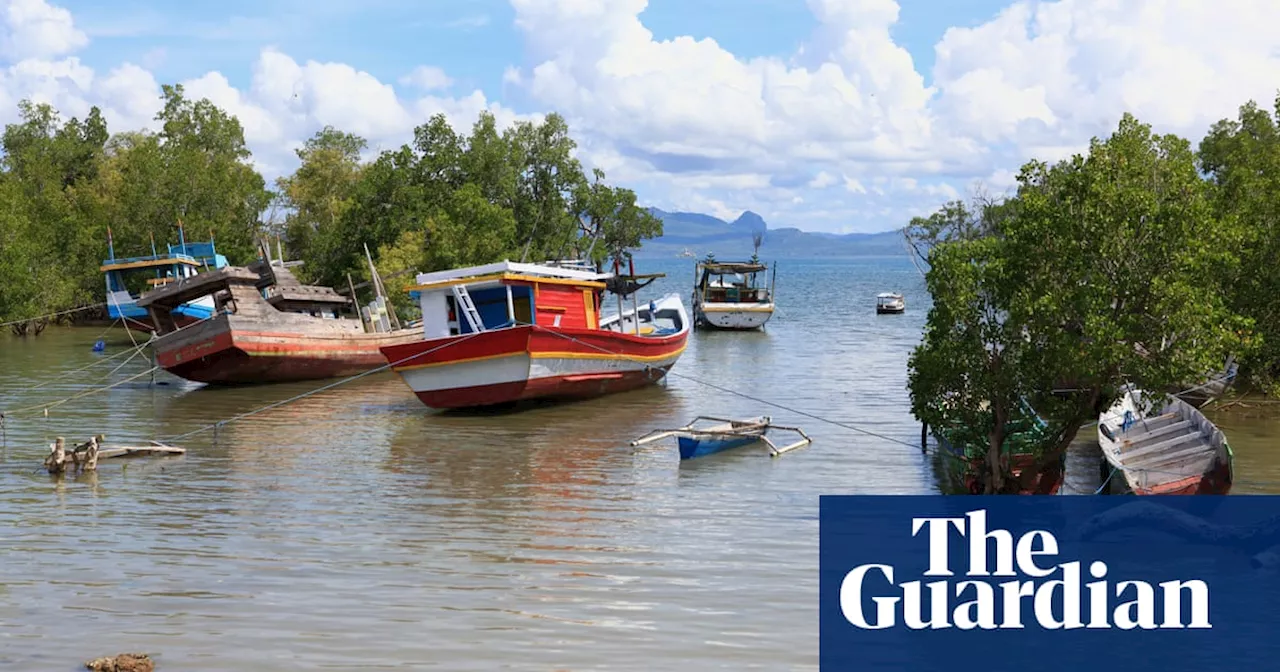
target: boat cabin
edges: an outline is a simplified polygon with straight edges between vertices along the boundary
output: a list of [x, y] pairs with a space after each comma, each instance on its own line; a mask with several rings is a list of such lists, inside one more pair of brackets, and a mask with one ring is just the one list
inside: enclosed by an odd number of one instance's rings
[[584, 266], [558, 266], [504, 262], [459, 269], [419, 274], [416, 285], [407, 288], [417, 297], [421, 307], [424, 338], [428, 340], [528, 324], [565, 328], [599, 329], [602, 295], [612, 274], [602, 274]]
[[138, 301], [139, 306], [147, 310], [158, 333], [167, 333], [181, 326], [177, 319], [178, 307], [197, 300], [211, 301], [211, 314], [227, 314], [269, 319], [278, 315], [296, 315], [331, 320], [335, 323], [348, 322], [358, 331], [363, 327], [353, 319], [342, 318], [342, 309], [352, 307], [352, 300], [327, 287], [303, 285], [282, 264], [260, 260], [247, 267], [224, 267], [180, 279], [144, 294]]
[[[686, 319], [682, 311], [664, 301], [642, 305], [633, 300], [630, 308], [623, 308], [622, 296], [634, 294], [643, 284], [635, 282], [636, 277], [597, 272], [585, 264], [562, 262], [533, 264], [505, 261], [486, 265], [419, 274], [415, 285], [406, 288], [419, 301], [424, 339], [430, 340], [524, 325], [536, 325], [550, 328], [616, 331], [644, 336], [659, 336], [679, 332]], [[602, 315], [605, 290], [619, 294], [618, 313]]]
[[901, 294], [889, 292], [885, 292], [877, 295], [876, 300], [876, 309], [878, 313], [899, 313], [905, 311], [905, 302], [904, 298]]
[[[217, 253], [213, 241], [204, 243], [183, 243], [179, 245], [168, 245], [168, 253], [147, 256], [124, 258], [114, 258], [114, 246], [109, 244], [110, 258], [103, 261], [100, 270], [105, 276], [108, 316], [113, 319], [147, 320], [147, 310], [137, 305], [138, 296], [151, 289], [168, 284], [176, 280], [193, 277], [202, 269], [221, 268], [227, 265], [227, 258]], [[193, 304], [180, 307], [182, 311], [197, 319], [209, 316], [208, 306]]]
[[771, 301], [772, 293], [772, 281], [766, 287], [758, 277], [769, 270], [764, 263], [744, 262], [699, 262], [697, 266], [698, 284], [698, 299], [703, 303], [767, 303]]

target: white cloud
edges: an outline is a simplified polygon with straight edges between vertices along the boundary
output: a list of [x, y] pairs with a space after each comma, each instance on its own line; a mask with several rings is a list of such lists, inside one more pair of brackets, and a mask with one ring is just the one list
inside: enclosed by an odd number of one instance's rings
[[442, 68], [424, 65], [416, 68], [411, 72], [400, 79], [402, 85], [415, 87], [424, 91], [429, 91], [449, 88], [453, 83], [453, 79], [448, 76]]
[[1191, 0], [1132, 0], [1126, 3], [1097, 0], [1061, 0], [1057, 2], [1017, 2], [980, 27], [949, 29], [936, 47], [935, 83], [943, 92], [936, 109], [960, 132], [989, 141], [1011, 141], [1028, 148], [1082, 148], [1092, 135], [1109, 132], [1125, 111], [1166, 131], [1199, 137], [1213, 121], [1234, 115], [1238, 106], [1251, 98], [1268, 105], [1274, 98], [1280, 75], [1280, 6], [1271, 0], [1242, 0], [1225, 5]]
[[809, 188], [814, 189], [823, 189], [833, 185], [838, 182], [837, 178], [825, 171], [821, 171], [811, 179], [808, 183]]
[[[318, 129], [328, 125], [366, 137], [374, 149], [395, 147], [411, 139], [413, 127], [440, 112], [459, 130], [467, 130], [482, 110], [490, 110], [504, 125], [522, 117], [490, 100], [480, 90], [458, 97], [428, 95], [418, 98], [400, 97], [390, 84], [344, 63], [300, 62], [274, 48], [264, 48], [252, 66], [249, 86], [237, 89], [223, 73], [214, 71], [181, 82], [189, 99], [206, 98], [239, 119], [257, 166], [269, 179], [293, 169], [296, 164], [295, 149]], [[74, 27], [69, 12], [36, 1], [16, 0], [7, 7], [5, 36], [35, 20], [29, 17], [44, 17], [45, 33], [56, 34], [50, 26], [58, 26], [61, 41], [48, 38], [38, 50], [30, 39], [21, 43], [28, 57], [0, 70], [0, 124], [15, 120], [18, 101], [25, 98], [50, 103], [66, 117], [86, 115], [92, 105], [99, 106], [113, 131], [156, 128], [155, 115], [161, 108], [160, 87], [152, 73], [140, 65], [125, 62], [100, 76], [74, 56], [58, 57], [65, 50], [83, 44], [83, 35]], [[411, 75], [419, 88], [430, 90], [449, 85], [443, 72], [420, 68]]]
[[74, 27], [70, 12], [63, 8], [50, 5], [43, 0], [0, 0], [0, 59], [16, 62], [33, 58], [42, 59], [60, 56], [70, 53], [86, 45], [88, 40], [83, 32]]

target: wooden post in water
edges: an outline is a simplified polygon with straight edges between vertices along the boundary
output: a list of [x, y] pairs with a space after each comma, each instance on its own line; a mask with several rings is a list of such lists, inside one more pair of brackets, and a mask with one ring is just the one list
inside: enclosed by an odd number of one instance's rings
[[922, 454], [927, 453], [927, 445], [928, 427], [927, 423], [922, 423], [921, 436], [921, 448]]
[[63, 472], [65, 467], [65, 443], [63, 437], [56, 437], [55, 442], [51, 447], [51, 453], [46, 459], [44, 465], [50, 474], [59, 474]]

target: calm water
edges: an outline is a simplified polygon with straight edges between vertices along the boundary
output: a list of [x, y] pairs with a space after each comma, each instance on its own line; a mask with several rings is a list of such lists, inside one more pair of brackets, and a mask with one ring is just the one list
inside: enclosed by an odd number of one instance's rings
[[[418, 669], [817, 669], [818, 495], [937, 492], [937, 460], [911, 448], [705, 387], [700, 380], [917, 445], [920, 429], [908, 412], [905, 365], [929, 306], [920, 276], [906, 258], [854, 261], [782, 262], [777, 273], [780, 310], [764, 333], [696, 333], [666, 386], [596, 400], [489, 416], [431, 414], [392, 373], [371, 376], [181, 442], [190, 452], [182, 458], [104, 461], [98, 473], [59, 481], [36, 471], [54, 435], [81, 442], [99, 431], [125, 444], [176, 435], [319, 387], [318, 383], [210, 391], [163, 374], [61, 405], [9, 419], [0, 463], [0, 670], [72, 670], [90, 657], [135, 650], [151, 652], [164, 670]], [[102, 329], [58, 329], [26, 342], [0, 335], [0, 409], [39, 404], [95, 387], [122, 358], [34, 390], [25, 389], [130, 347], [122, 330], [108, 331], [106, 353], [90, 352]], [[681, 464], [671, 442], [631, 449], [626, 442], [652, 429], [679, 425], [696, 415], [771, 416], [777, 423], [803, 426], [816, 443], [776, 459], [751, 448]], [[1236, 413], [1218, 416], [1238, 453], [1238, 492], [1280, 492], [1280, 457], [1271, 450], [1280, 427], [1274, 420]], [[690, 291], [692, 260], [645, 261], [640, 272], [668, 272], [645, 296]], [[1071, 457], [1070, 492], [1096, 488], [1096, 449], [1083, 440]], [[902, 290], [909, 310], [903, 316], [875, 316], [874, 294]], [[115, 382], [150, 366], [139, 356], [107, 380]]]

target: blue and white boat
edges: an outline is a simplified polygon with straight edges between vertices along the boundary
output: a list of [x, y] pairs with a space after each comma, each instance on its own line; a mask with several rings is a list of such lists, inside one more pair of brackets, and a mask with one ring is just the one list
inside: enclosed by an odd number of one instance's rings
[[[681, 460], [687, 460], [757, 443], [763, 443], [768, 446], [771, 455], [776, 456], [811, 443], [811, 439], [799, 428], [774, 425], [768, 416], [739, 420], [703, 416], [699, 416], [683, 427], [669, 430], [657, 430], [631, 442], [630, 446], [638, 446], [674, 436], [677, 440]], [[765, 435], [772, 429], [783, 430], [797, 433], [801, 438], [794, 443], [779, 447]], [[697, 427], [698, 421], [710, 421], [716, 423], [708, 426]]]
[[[108, 230], [109, 259], [104, 260], [100, 270], [105, 276], [108, 317], [113, 320], [120, 319], [130, 328], [149, 331], [153, 329], [147, 310], [136, 305], [138, 298], [144, 291], [195, 275], [202, 270], [223, 268], [228, 265], [226, 258], [217, 252], [213, 241], [192, 243], [183, 240], [177, 245], [167, 245], [167, 254], [158, 254], [153, 243], [151, 256], [115, 258], [113, 241]], [[206, 296], [181, 305], [173, 313], [177, 326], [181, 327], [210, 317], [214, 310], [213, 297]], [[137, 280], [141, 276], [149, 276], [143, 281]]]

